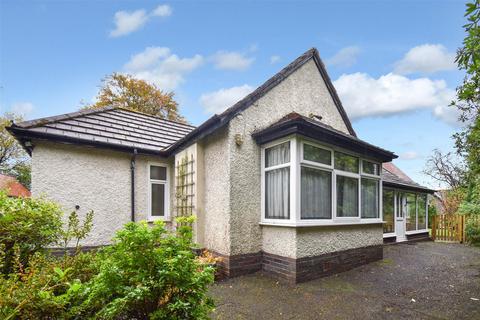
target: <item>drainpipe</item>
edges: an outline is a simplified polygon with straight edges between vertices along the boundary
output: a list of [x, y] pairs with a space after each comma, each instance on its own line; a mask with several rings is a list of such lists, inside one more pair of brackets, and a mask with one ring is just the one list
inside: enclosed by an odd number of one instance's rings
[[137, 150], [135, 147], [131, 160], [131, 208], [131, 221], [135, 223], [135, 168], [136, 160]]

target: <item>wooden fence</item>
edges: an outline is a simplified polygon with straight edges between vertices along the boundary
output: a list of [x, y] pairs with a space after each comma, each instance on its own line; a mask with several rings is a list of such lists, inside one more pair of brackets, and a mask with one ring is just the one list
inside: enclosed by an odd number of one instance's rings
[[443, 215], [439, 215], [433, 216], [432, 225], [432, 239], [435, 241], [443, 241], [456, 242], [465, 243], [465, 229], [466, 215], [446, 214]]

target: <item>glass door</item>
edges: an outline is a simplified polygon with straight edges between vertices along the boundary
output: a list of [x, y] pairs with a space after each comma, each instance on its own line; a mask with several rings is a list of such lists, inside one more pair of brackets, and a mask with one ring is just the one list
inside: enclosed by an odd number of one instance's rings
[[397, 239], [396, 238], [397, 242], [406, 240], [405, 231], [405, 216], [408, 208], [407, 207], [408, 203], [407, 202], [407, 197], [405, 193], [401, 192], [400, 192], [398, 193], [397, 194], [396, 208], [395, 231]]

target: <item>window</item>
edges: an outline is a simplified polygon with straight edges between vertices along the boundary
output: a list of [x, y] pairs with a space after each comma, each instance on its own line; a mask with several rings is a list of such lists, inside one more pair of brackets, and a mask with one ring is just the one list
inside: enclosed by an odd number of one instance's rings
[[423, 194], [418, 196], [418, 223], [417, 230], [427, 229], [426, 228], [426, 223], [427, 203], [427, 195]]
[[361, 178], [361, 202], [362, 206], [361, 217], [364, 218], [379, 218], [379, 181], [373, 179]]
[[394, 209], [395, 211], [394, 204], [394, 190], [388, 189], [384, 189], [383, 192], [383, 219], [385, 222], [383, 226], [383, 232], [386, 233], [392, 233], [395, 231], [394, 226], [395, 226], [394, 221]]
[[343, 223], [381, 222], [381, 189], [380, 164], [325, 146], [296, 137], [290, 137], [262, 148], [262, 188], [263, 196], [262, 219], [264, 223], [291, 225], [315, 225]]
[[369, 161], [363, 160], [362, 163], [362, 173], [366, 174], [375, 175], [377, 176], [380, 175], [379, 165], [376, 163], [371, 162]]
[[356, 178], [349, 177], [338, 175], [336, 180], [337, 204], [337, 217], [358, 217], [358, 179]]
[[270, 219], [290, 219], [290, 213], [290, 142], [286, 142], [265, 150], [265, 218]]
[[317, 162], [318, 163], [327, 165], [331, 166], [331, 151], [316, 147], [312, 145], [304, 143], [303, 146], [303, 159], [309, 161]]
[[416, 194], [408, 193], [406, 195], [406, 212], [405, 216], [406, 220], [406, 230], [408, 231], [412, 231], [416, 230]]
[[332, 203], [331, 205], [332, 198], [331, 196], [332, 176], [331, 172], [303, 166], [301, 168], [301, 219], [331, 219], [332, 215]]
[[166, 166], [156, 165], [149, 165], [149, 190], [150, 188], [149, 197], [149, 220], [162, 219], [168, 218], [168, 186], [167, 181], [168, 171]]
[[335, 152], [335, 169], [349, 172], [358, 173], [359, 171], [359, 159], [356, 157], [340, 152]]

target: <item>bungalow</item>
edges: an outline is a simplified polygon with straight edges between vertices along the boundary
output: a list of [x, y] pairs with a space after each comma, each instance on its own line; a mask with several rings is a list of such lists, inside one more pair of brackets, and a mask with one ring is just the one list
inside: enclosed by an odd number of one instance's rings
[[119, 108], [87, 110], [14, 124], [8, 129], [32, 156], [32, 191], [34, 196], [44, 195], [58, 202], [67, 210], [77, 210], [81, 215], [91, 209], [95, 211], [93, 232], [84, 245], [94, 246], [108, 244], [116, 230], [128, 221], [163, 220], [171, 226], [174, 216], [194, 214], [198, 217], [194, 227], [196, 242], [222, 258], [222, 271], [227, 276], [236, 276], [260, 270], [293, 282], [299, 282], [342, 271], [383, 258], [383, 241], [404, 241], [412, 238], [427, 237], [427, 195], [433, 191], [415, 183], [390, 162], [398, 156], [391, 152], [368, 143], [358, 138], [340, 101], [316, 49], [310, 49], [243, 99], [222, 113], [213, 116], [198, 127], [171, 121]]

